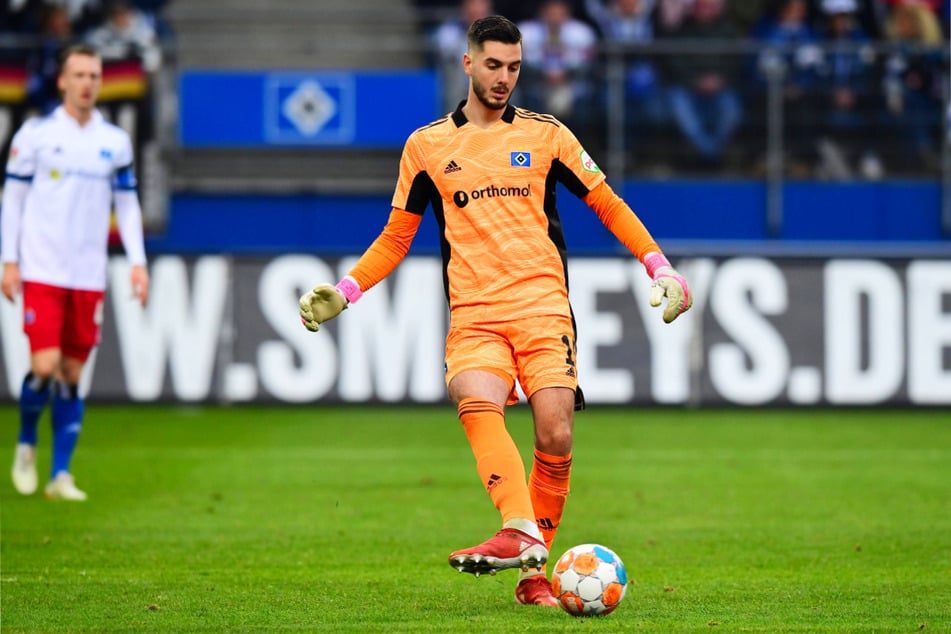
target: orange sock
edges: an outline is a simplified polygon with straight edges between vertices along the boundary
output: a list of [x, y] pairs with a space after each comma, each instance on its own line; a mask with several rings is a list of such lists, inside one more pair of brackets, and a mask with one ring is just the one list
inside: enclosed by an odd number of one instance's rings
[[530, 520], [535, 517], [526, 481], [524, 465], [518, 449], [506, 428], [502, 408], [491, 402], [475, 398], [464, 398], [458, 404], [459, 417], [469, 440], [476, 462], [478, 472], [494, 504], [501, 514], [503, 523], [509, 520], [521, 518]]
[[572, 458], [570, 453], [566, 456], [555, 456], [542, 453], [536, 449], [534, 453], [534, 463], [529, 479], [529, 491], [537, 523], [541, 531], [547, 547], [550, 551], [560, 523], [569, 490], [569, 482]]

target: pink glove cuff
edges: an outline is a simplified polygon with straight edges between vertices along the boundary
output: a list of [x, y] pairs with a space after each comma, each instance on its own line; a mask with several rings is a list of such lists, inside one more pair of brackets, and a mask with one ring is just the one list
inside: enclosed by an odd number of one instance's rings
[[663, 267], [670, 267], [671, 265], [665, 256], [661, 253], [654, 252], [648, 255], [644, 258], [643, 263], [651, 279], [655, 279], [657, 270]]
[[348, 303], [355, 303], [363, 294], [359, 286], [354, 278], [350, 276], [346, 276], [334, 287], [347, 299]]

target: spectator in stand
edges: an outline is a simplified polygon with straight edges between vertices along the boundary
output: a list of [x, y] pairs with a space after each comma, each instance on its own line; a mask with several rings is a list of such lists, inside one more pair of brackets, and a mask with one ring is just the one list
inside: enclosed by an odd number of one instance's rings
[[30, 54], [26, 62], [27, 72], [27, 98], [31, 107], [36, 108], [43, 114], [47, 114], [57, 107], [61, 102], [58, 86], [58, 79], [60, 72], [60, 53], [75, 40], [73, 30], [68, 11], [64, 6], [48, 5], [42, 8], [40, 20], [41, 28], [37, 44]]
[[940, 15], [946, 3], [945, 0], [879, 0], [885, 4], [889, 11], [890, 16], [892, 11], [899, 6], [911, 4], [919, 5], [929, 10], [936, 17]]
[[782, 90], [784, 125], [784, 140], [794, 171], [804, 171], [810, 159], [813, 144], [810, 137], [816, 123], [816, 97], [817, 73], [823, 54], [818, 44], [818, 37], [808, 22], [808, 6], [806, 0], [780, 0], [775, 13], [764, 17], [754, 34], [768, 47], [758, 57], [754, 71], [758, 85], [765, 89], [772, 76], [782, 76]]
[[725, 13], [731, 18], [739, 32], [744, 37], [752, 33], [759, 26], [766, 15], [772, 12], [772, 9], [776, 2], [771, 0], [735, 0], [732, 2], [728, 2], [725, 7]]
[[135, 58], [141, 60], [145, 70], [150, 73], [154, 72], [161, 66], [162, 58], [161, 48], [154, 27], [145, 14], [124, 0], [112, 0], [107, 9], [107, 18], [105, 23], [87, 34], [84, 40], [99, 51], [103, 60], [107, 62]]
[[519, 24], [523, 39], [524, 53], [522, 64], [522, 80], [525, 90], [523, 97], [528, 109], [549, 113], [575, 127], [584, 128], [593, 109], [589, 103], [593, 95], [592, 67], [598, 44], [597, 32], [590, 25], [574, 17], [571, 6], [567, 0], [543, 0], [536, 18]]
[[[736, 87], [741, 59], [736, 54], [701, 54], [697, 51], [668, 57], [669, 85], [667, 92], [672, 116], [677, 126], [695, 153], [697, 167], [716, 167], [722, 165], [726, 147], [740, 125], [742, 116], [742, 103]], [[727, 41], [738, 37], [737, 29], [724, 11], [725, 0], [695, 0], [686, 19], [668, 36], [686, 41], [713, 40]]]
[[[851, 12], [853, 21], [857, 22], [861, 30], [872, 40], [884, 39], [884, 24], [888, 11], [887, 3], [891, 0], [851, 0], [852, 7]], [[811, 0], [810, 19], [814, 29], [819, 30], [825, 27], [826, 17], [829, 11], [827, 0]]]
[[821, 37], [826, 52], [819, 68], [819, 81], [820, 137], [817, 148], [820, 156], [819, 176], [839, 180], [846, 180], [854, 177], [853, 166], [857, 166], [863, 177], [873, 181], [882, 177], [884, 168], [873, 140], [872, 126], [879, 120], [881, 112], [876, 80], [875, 57], [870, 38], [857, 19], [858, 4], [856, 0], [823, 0], [822, 7], [825, 15]]
[[683, 22], [688, 17], [693, 5], [694, 0], [657, 0], [655, 21], [658, 27], [659, 31], [658, 35], [671, 33], [677, 30]]
[[646, 43], [653, 39], [653, 18], [652, 14], [656, 4], [656, 0], [585, 0], [585, 9], [588, 15], [598, 28], [605, 41], [626, 44]]
[[[0, 0], [0, 33], [9, 34], [35, 33], [39, 30], [38, 17], [41, 0]], [[0, 47], [0, 55], [5, 55], [9, 52], [4, 47]]]
[[65, 10], [69, 21], [75, 34], [80, 35], [101, 24], [105, 19], [105, 0], [42, 0], [49, 6], [57, 6]]
[[160, 40], [164, 36], [169, 34], [169, 28], [162, 17], [162, 13], [169, 0], [134, 0], [132, 3], [150, 23], [158, 35]]
[[504, 16], [516, 23], [528, 21], [536, 16], [540, 2], [536, 1], [527, 2], [524, 0], [495, 0], [496, 14]]
[[948, 92], [946, 47], [943, 40], [941, 27], [935, 14], [925, 5], [914, 1], [893, 6], [886, 27], [888, 41], [897, 46], [888, 54], [885, 65], [886, 106], [889, 120], [898, 134], [899, 141], [904, 151], [903, 161], [913, 172], [923, 167], [933, 169], [938, 167], [938, 143], [943, 105]]
[[[651, 136], [666, 120], [666, 110], [658, 71], [654, 61], [641, 55], [626, 57], [628, 63], [625, 70], [625, 120], [628, 145], [636, 150], [639, 146], [646, 146]], [[604, 42], [628, 46], [651, 43], [654, 39], [653, 11], [657, 0], [586, 0], [585, 8], [588, 15], [598, 28]]]
[[468, 50], [467, 32], [470, 25], [475, 21], [493, 14], [494, 9], [492, 0], [460, 0], [458, 14], [438, 25], [434, 32], [432, 42], [435, 54], [437, 71], [442, 82], [443, 111], [452, 112], [468, 92], [468, 77], [458, 71], [463, 56]]

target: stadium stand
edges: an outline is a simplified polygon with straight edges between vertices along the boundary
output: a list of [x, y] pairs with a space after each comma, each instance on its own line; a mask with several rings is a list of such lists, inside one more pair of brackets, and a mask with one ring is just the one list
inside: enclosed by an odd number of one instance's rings
[[[175, 36], [177, 69], [263, 70], [364, 69], [413, 69], [423, 65], [415, 9], [409, 1], [350, 0], [339, 3], [304, 3], [293, 0], [275, 0], [265, 3], [254, 0], [221, 0], [214, 2], [172, 2], [165, 12]], [[189, 148], [172, 152], [172, 188], [202, 191], [337, 191], [378, 192], [392, 189], [399, 150], [302, 149], [251, 149], [237, 153], [231, 150]], [[221, 102], [227, 108], [227, 95]]]

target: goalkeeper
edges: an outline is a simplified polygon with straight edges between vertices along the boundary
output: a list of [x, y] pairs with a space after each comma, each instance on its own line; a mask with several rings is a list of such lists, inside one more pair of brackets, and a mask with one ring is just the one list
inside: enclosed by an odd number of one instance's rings
[[[448, 394], [458, 407], [458, 415], [473, 452], [480, 480], [501, 515], [501, 530], [484, 543], [450, 553], [449, 564], [458, 571], [480, 575], [510, 568], [521, 569], [515, 595], [518, 603], [557, 606], [544, 569], [565, 506], [572, 462], [573, 412], [585, 405], [577, 377], [575, 324], [569, 303], [565, 242], [555, 204], [556, 180], [587, 203], [609, 230], [642, 262], [653, 281], [649, 302], [663, 308], [663, 320], [670, 323], [691, 306], [692, 299], [685, 279], [673, 269], [639, 219], [605, 181], [605, 176], [568, 129], [554, 117], [517, 108], [508, 103], [518, 79], [522, 56], [521, 35], [515, 24], [497, 15], [473, 22], [461, 65], [469, 79], [468, 97], [453, 112], [411, 134], [403, 150], [398, 181], [388, 222], [350, 272], [335, 285], [321, 284], [300, 299], [300, 314], [305, 327], [314, 332], [392, 272], [406, 255], [427, 207], [431, 207], [440, 226], [445, 286], [451, 316], [445, 354]], [[535, 433], [533, 465], [528, 473], [504, 420], [505, 407], [518, 402], [516, 383], [524, 390], [533, 414]]]

